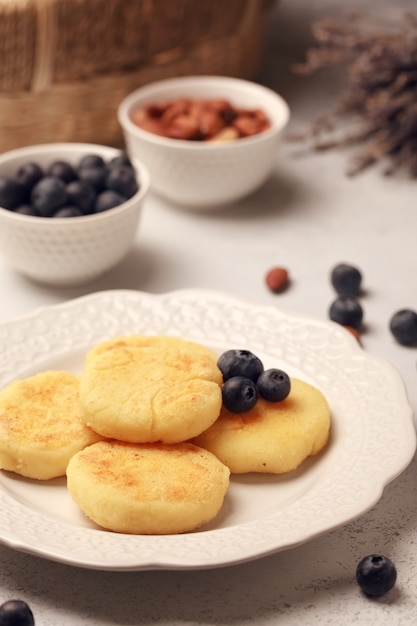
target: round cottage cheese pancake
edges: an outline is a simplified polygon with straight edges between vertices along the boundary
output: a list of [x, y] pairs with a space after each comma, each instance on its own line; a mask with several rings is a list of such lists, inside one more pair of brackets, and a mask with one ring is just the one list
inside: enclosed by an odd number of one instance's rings
[[201, 344], [196, 342], [186, 340], [175, 336], [165, 335], [137, 335], [133, 334], [125, 336], [118, 336], [108, 340], [103, 341], [95, 346], [87, 353], [85, 361], [88, 363], [89, 359], [93, 359], [106, 352], [122, 347], [151, 348], [155, 348], [159, 347], [164, 350], [173, 349], [177, 350], [182, 349], [206, 356], [217, 363], [218, 356], [212, 350]]
[[73, 500], [90, 519], [103, 528], [117, 532], [135, 534], [174, 534], [187, 532], [196, 529], [214, 518], [221, 509], [229, 484], [230, 470], [211, 453], [190, 443], [167, 444], [136, 444], [117, 441], [103, 441], [90, 446], [75, 455], [67, 466], [67, 485]]
[[176, 337], [131, 335], [100, 343], [87, 354], [80, 382], [80, 396], [88, 425], [103, 436], [133, 443], [143, 443], [160, 441], [164, 443], [175, 443], [189, 439], [199, 434], [213, 424], [220, 412], [222, 402], [221, 391], [222, 375], [217, 365], [217, 355], [206, 347]]
[[317, 454], [327, 444], [330, 427], [330, 413], [327, 401], [319, 390], [303, 381], [291, 378], [291, 392], [284, 401], [275, 403], [260, 398], [252, 409], [244, 413], [234, 414], [223, 407], [219, 417], [212, 427], [194, 439], [194, 443], [210, 451], [229, 467], [232, 473], [262, 472], [279, 474], [295, 470], [307, 457]]
[[93, 430], [86, 426], [79, 400], [79, 380], [77, 376], [63, 371], [46, 371], [25, 379], [15, 381], [0, 391], [0, 468], [11, 471], [26, 477], [43, 480], [65, 475], [68, 462], [73, 455], [84, 447], [101, 439]]

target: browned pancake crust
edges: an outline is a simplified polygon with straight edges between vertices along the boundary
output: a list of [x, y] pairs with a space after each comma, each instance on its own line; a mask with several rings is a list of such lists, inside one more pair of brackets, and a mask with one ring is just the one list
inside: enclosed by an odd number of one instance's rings
[[86, 446], [102, 439], [86, 425], [79, 399], [79, 378], [73, 374], [61, 371], [46, 371], [23, 380], [14, 381], [0, 392], [0, 468], [14, 472], [30, 478], [45, 479], [65, 475], [67, 464], [71, 456]]
[[161, 336], [133, 336], [119, 337], [98, 345], [87, 354], [85, 365], [81, 378], [80, 395], [87, 422], [96, 431], [106, 437], [137, 443], [154, 442], [175, 443], [189, 439], [210, 426], [219, 415], [222, 402], [220, 385], [223, 377], [217, 366], [217, 355], [204, 346], [175, 337]]
[[137, 534], [173, 534], [186, 532], [197, 528], [209, 521], [220, 511], [229, 483], [229, 470], [212, 454], [190, 443], [168, 444], [136, 444], [113, 441], [94, 444], [73, 457], [68, 466], [67, 472], [68, 488], [74, 500], [89, 518], [106, 529], [118, 532]]
[[285, 401], [274, 403], [259, 398], [254, 408], [247, 412], [239, 414], [231, 413], [223, 407], [217, 421], [206, 431], [193, 440], [196, 444], [211, 451], [235, 473], [259, 472], [266, 473], [284, 473], [296, 469], [307, 457], [315, 455], [324, 448], [329, 438], [330, 426], [330, 410], [326, 399], [321, 391], [303, 381], [292, 378], [291, 383], [291, 392]]

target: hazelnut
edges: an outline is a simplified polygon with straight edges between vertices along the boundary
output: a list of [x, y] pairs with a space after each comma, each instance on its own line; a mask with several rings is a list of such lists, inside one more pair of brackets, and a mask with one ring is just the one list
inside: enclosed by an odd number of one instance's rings
[[289, 278], [287, 269], [280, 267], [273, 267], [268, 271], [266, 275], [265, 280], [267, 286], [272, 292], [277, 293], [283, 291], [287, 286], [289, 282]]

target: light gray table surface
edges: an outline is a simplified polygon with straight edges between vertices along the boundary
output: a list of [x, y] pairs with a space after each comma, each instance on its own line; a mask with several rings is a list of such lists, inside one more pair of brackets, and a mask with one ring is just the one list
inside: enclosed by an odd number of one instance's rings
[[[412, 408], [417, 409], [417, 350], [400, 347], [388, 332], [388, 321], [393, 312], [404, 307], [417, 308], [416, 181], [383, 177], [377, 167], [352, 180], [345, 175], [349, 154], [343, 150], [313, 155], [284, 140], [278, 148], [273, 176], [257, 193], [233, 206], [214, 212], [184, 212], [151, 195], [144, 209], [135, 249], [119, 267], [89, 286], [61, 290], [38, 286], [11, 271], [0, 258], [0, 322], [27, 314], [39, 307], [59, 303], [90, 292], [111, 289], [132, 289], [158, 293], [185, 288], [214, 289], [255, 302], [325, 320], [330, 302], [334, 295], [329, 280], [330, 267], [341, 261], [351, 262], [362, 268], [366, 292], [363, 299], [366, 323], [363, 349], [390, 362], [403, 376]], [[0, 601], [19, 596], [29, 602], [35, 614], [37, 626], [104, 625], [242, 625], [363, 624], [397, 625], [417, 623], [417, 466], [414, 461], [386, 490], [378, 504], [358, 519], [298, 547], [243, 564], [200, 571], [101, 572], [68, 566], [0, 546]], [[339, 12], [354, 7], [390, 13], [415, 6], [414, 0], [396, 2], [395, 8], [387, 1], [283, 0], [269, 14], [264, 58], [259, 80], [279, 91], [288, 100], [292, 115], [289, 131], [303, 130], [317, 114], [323, 113], [341, 90], [340, 70], [303, 79], [292, 72], [292, 63], [303, 60], [306, 47], [311, 43], [309, 26], [314, 18]], [[373, 602], [362, 595], [354, 580], [356, 564], [364, 555], [375, 552], [388, 554], [398, 566], [397, 587], [384, 598]], [[290, 288], [279, 296], [269, 292], [264, 283], [265, 271], [275, 264], [288, 267], [292, 280]]]

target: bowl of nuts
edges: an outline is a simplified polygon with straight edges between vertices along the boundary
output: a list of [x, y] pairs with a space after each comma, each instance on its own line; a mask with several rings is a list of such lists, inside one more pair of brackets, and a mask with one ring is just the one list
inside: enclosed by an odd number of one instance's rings
[[24, 147], [0, 154], [0, 253], [14, 269], [36, 281], [56, 286], [65, 286], [85, 283], [96, 278], [114, 266], [124, 258], [134, 243], [141, 210], [151, 182], [146, 166], [114, 148], [95, 144], [69, 143], [57, 143]]
[[128, 154], [133, 158], [141, 158], [150, 171], [152, 190], [173, 203], [192, 209], [214, 207], [233, 202], [253, 192], [267, 180], [275, 163], [279, 139], [289, 119], [289, 108], [283, 98], [270, 89], [250, 81], [220, 76], [188, 76], [159, 81], [137, 89], [121, 102], [118, 112], [118, 118], [123, 131]]

